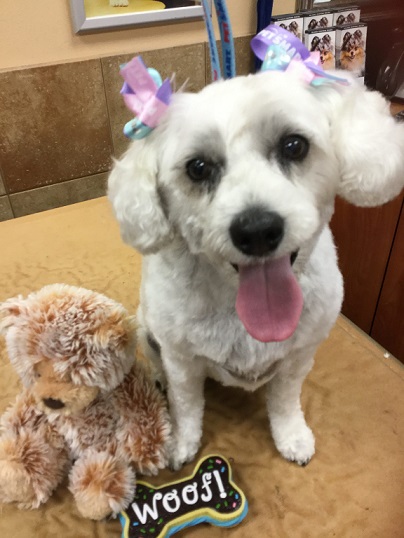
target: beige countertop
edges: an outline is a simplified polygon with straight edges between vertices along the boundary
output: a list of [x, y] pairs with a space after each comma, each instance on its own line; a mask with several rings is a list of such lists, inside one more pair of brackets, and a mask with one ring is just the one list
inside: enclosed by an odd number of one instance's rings
[[[192, 538], [215, 537], [241, 538], [245, 537], [308, 538], [343, 537], [398, 538], [404, 535], [404, 368], [392, 358], [385, 357], [383, 350], [341, 316], [327, 341], [318, 350], [315, 365], [304, 385], [302, 399], [306, 417], [316, 436], [317, 453], [305, 469], [284, 461], [276, 451], [269, 432], [262, 390], [252, 394], [220, 386], [213, 382], [207, 382], [205, 428], [200, 456], [218, 452], [232, 461], [235, 482], [245, 491], [249, 504], [249, 512], [243, 523], [231, 529], [201, 526], [183, 531], [178, 535]], [[121, 242], [118, 229], [105, 198], [87, 202], [0, 223], [0, 300], [35, 290], [46, 284], [60, 282], [83, 286], [104, 293], [121, 302], [133, 313], [137, 305], [141, 263], [140, 256]], [[61, 486], [46, 505], [35, 511], [20, 511], [13, 505], [0, 506], [0, 537], [5, 538], [53, 537], [74, 538], [118, 538], [122, 530], [118, 521], [94, 522], [81, 519], [65, 486]], [[12, 401], [19, 388], [17, 376], [9, 365], [2, 341], [0, 347], [0, 413]], [[192, 463], [176, 474], [166, 471], [150, 481], [157, 485], [192, 473]]]

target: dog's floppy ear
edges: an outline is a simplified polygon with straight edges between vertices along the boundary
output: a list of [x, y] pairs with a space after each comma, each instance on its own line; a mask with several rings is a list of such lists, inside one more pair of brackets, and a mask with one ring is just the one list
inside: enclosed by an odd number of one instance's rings
[[132, 144], [121, 160], [116, 161], [108, 181], [108, 196], [113, 208], [116, 217], [119, 223], [123, 240], [143, 254], [155, 253], [172, 239], [172, 233], [170, 225], [164, 213], [157, 187], [157, 175], [158, 171], [157, 158], [158, 145], [154, 133], [145, 139], [136, 141]]
[[358, 86], [353, 86], [340, 94], [341, 100], [335, 109], [331, 123], [332, 127], [333, 144], [340, 164], [340, 181], [338, 193], [344, 199], [357, 206], [374, 206], [383, 204], [398, 195], [404, 186], [404, 125], [397, 122], [390, 113], [389, 107], [383, 96], [376, 92], [372, 92]]
[[344, 48], [349, 40], [350, 40], [351, 36], [351, 33], [350, 32], [346, 32], [343, 38], [342, 48], [344, 49]]

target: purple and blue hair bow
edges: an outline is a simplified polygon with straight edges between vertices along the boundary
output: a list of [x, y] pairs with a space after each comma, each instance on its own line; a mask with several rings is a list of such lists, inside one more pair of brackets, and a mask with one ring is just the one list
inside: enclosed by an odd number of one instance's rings
[[172, 92], [171, 84], [169, 78], [163, 82], [160, 75], [156, 70], [146, 67], [140, 56], [134, 58], [128, 63], [121, 67], [120, 72], [125, 81], [121, 90], [121, 94], [127, 107], [133, 112], [136, 117], [128, 122], [124, 128], [124, 135], [131, 139], [141, 139], [148, 135], [157, 126], [170, 103]]
[[251, 47], [254, 53], [262, 62], [261, 71], [275, 70], [286, 72], [294, 72], [300, 78], [312, 86], [317, 86], [335, 82], [344, 85], [350, 85], [347, 80], [328, 73], [321, 67], [320, 54], [318, 51], [314, 52], [310, 52], [296, 36], [281, 27], [274, 25], [269, 25], [252, 39], [251, 43]]
[[[169, 79], [162, 81], [161, 77], [157, 71], [146, 67], [139, 55], [122, 67], [120, 72], [125, 81], [121, 91], [126, 106], [134, 113], [135, 117], [124, 126], [124, 134], [131, 139], [141, 139], [148, 135], [160, 122], [171, 101], [172, 89]], [[262, 62], [261, 71], [272, 70], [295, 73], [302, 80], [313, 86], [334, 83], [349, 85], [347, 80], [325, 72], [321, 65], [319, 52], [310, 52], [299, 39], [289, 32], [276, 25], [269, 25], [252, 39], [251, 46], [254, 53]], [[224, 52], [224, 63], [226, 78], [235, 76], [233, 43], [230, 24], [223, 0], [214, 0], [219, 19], [223, 26], [222, 39], [232, 42]], [[210, 46], [212, 61], [212, 79], [220, 78], [221, 74], [218, 65], [217, 50]], [[211, 25], [207, 22], [211, 15], [204, 0], [205, 20], [208, 28], [212, 34]], [[212, 43], [212, 35], [209, 36]]]

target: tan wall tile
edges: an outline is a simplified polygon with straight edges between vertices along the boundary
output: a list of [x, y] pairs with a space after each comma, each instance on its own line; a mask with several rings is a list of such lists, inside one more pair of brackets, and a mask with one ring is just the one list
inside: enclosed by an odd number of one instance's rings
[[14, 218], [14, 217], [8, 196], [1, 196], [0, 199], [0, 221], [3, 221], [8, 220]]
[[237, 65], [237, 75], [247, 75], [255, 72], [255, 64], [254, 55], [251, 48], [250, 43], [253, 35], [248, 36], [235, 38], [235, 49]]
[[[250, 44], [253, 35], [234, 38], [234, 43], [236, 59], [236, 72], [237, 76], [242, 76], [255, 72], [254, 56], [251, 49]], [[212, 82], [211, 66], [209, 46], [207, 42], [205, 45], [206, 57], [206, 75], [207, 83]], [[221, 42], [217, 40], [216, 44], [218, 49], [219, 58], [222, 67], [222, 53]]]
[[[141, 55], [147, 66], [157, 69], [163, 78], [169, 78], [175, 72], [177, 89], [188, 80], [187, 91], [198, 91], [206, 85], [205, 70], [205, 56], [204, 43], [200, 44], [177, 47], [161, 50], [142, 52]], [[101, 59], [102, 64], [111, 128], [115, 156], [120, 156], [127, 147], [129, 143], [122, 132], [125, 123], [133, 117], [130, 112], [125, 106], [119, 92], [122, 86], [123, 80], [119, 73], [120, 64], [127, 62], [134, 57], [136, 53]]]
[[100, 60], [92, 60], [0, 73], [0, 99], [2, 111], [0, 117], [0, 162], [3, 173], [3, 178], [10, 194], [79, 177], [103, 172], [109, 169], [112, 150]]
[[47, 210], [103, 196], [106, 194], [106, 188], [108, 173], [103, 173], [91, 176], [79, 178], [58, 184], [43, 187], [15, 194], [10, 195], [10, 200], [15, 216], [18, 217]]

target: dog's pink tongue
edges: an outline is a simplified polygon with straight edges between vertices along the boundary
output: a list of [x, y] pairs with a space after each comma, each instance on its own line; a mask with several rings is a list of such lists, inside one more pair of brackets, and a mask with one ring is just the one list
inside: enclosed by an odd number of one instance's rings
[[293, 272], [289, 255], [279, 259], [256, 265], [239, 267], [240, 281], [236, 304], [236, 309], [239, 317], [249, 334], [254, 338], [263, 342], [272, 342], [285, 340], [291, 336], [297, 327], [303, 307], [303, 297], [302, 292]]

